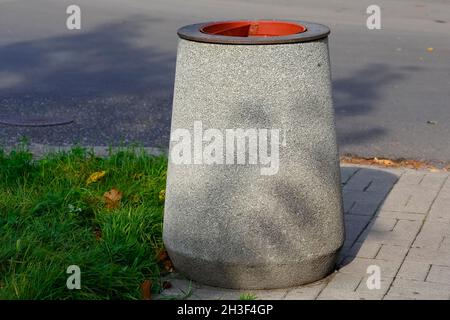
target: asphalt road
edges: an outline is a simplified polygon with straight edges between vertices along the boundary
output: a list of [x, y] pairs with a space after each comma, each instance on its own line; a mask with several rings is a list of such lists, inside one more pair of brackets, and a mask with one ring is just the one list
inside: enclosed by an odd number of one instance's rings
[[[313, 21], [325, 24], [331, 27], [330, 43], [333, 83], [340, 152], [368, 156], [383, 156], [450, 161], [450, 3], [446, 0], [421, 1], [401, 0], [366, 1], [340, 0], [273, 1], [269, 0], [188, 0], [0, 0], [0, 118], [44, 116], [75, 120], [72, 124], [55, 127], [28, 128], [0, 125], [0, 143], [11, 145], [23, 134], [33, 142], [61, 145], [77, 143], [92, 145], [105, 145], [123, 142], [141, 141], [148, 146], [164, 147], [168, 144], [178, 27], [195, 22], [226, 19], [261, 18], [286, 18]], [[82, 9], [82, 30], [66, 30], [66, 7], [77, 3]], [[382, 8], [382, 30], [366, 29], [366, 7], [375, 3]]]

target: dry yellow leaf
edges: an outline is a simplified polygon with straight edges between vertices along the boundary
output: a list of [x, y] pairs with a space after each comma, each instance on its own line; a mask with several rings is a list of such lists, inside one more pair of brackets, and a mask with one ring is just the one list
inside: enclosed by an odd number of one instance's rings
[[159, 200], [162, 202], [166, 201], [165, 200], [165, 189], [164, 189], [160, 191], [159, 194]]
[[428, 52], [433, 52], [434, 50], [434, 48], [430, 47], [428, 48], [427, 49]]
[[90, 184], [98, 181], [106, 175], [106, 171], [99, 171], [91, 174], [86, 181], [86, 184]]
[[374, 163], [385, 166], [390, 167], [390, 166], [394, 166], [394, 162], [392, 160], [386, 159], [382, 159], [374, 158]]
[[103, 196], [105, 201], [106, 208], [108, 209], [112, 209], [117, 208], [120, 206], [120, 202], [122, 198], [122, 192], [114, 188], [109, 191], [105, 192]]

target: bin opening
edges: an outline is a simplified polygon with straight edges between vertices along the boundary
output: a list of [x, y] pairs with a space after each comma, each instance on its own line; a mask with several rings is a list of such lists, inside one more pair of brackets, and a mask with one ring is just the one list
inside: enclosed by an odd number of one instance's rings
[[300, 24], [288, 22], [274, 21], [232, 21], [228, 22], [220, 22], [212, 23], [202, 27], [200, 31], [207, 34], [215, 35], [239, 37], [269, 37], [284, 36], [301, 33], [306, 31], [306, 27]]

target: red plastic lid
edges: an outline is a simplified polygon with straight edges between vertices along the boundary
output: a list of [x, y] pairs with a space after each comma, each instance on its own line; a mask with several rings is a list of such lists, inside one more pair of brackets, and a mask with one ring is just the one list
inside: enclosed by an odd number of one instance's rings
[[306, 31], [306, 27], [300, 24], [290, 22], [274, 21], [231, 21], [227, 22], [218, 22], [209, 24], [201, 28], [201, 32], [208, 34], [215, 35], [242, 37], [264, 37], [285, 36], [304, 32]]

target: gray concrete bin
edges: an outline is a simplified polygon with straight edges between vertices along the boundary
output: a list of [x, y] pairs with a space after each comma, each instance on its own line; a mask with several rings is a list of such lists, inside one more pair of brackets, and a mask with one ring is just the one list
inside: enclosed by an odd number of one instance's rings
[[343, 214], [339, 164], [332, 100], [328, 46], [329, 29], [322, 25], [300, 21], [262, 21], [230, 21], [189, 25], [178, 30], [179, 37], [172, 119], [163, 234], [164, 243], [177, 271], [189, 278], [205, 284], [228, 288], [251, 289], [283, 288], [313, 282], [326, 276], [334, 270], [338, 254], [344, 240]]

